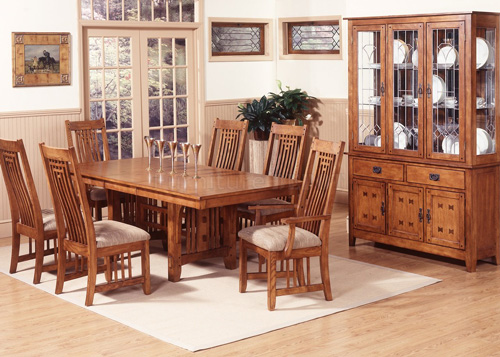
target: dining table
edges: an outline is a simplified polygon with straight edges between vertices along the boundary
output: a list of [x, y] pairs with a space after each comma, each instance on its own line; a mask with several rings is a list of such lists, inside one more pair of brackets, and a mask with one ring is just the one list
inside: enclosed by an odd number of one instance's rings
[[[222, 169], [208, 166], [198, 165], [198, 178], [194, 178], [194, 163], [187, 163], [185, 176], [182, 162], [174, 162], [175, 173], [171, 175], [172, 165], [163, 165], [164, 172], [158, 172], [159, 160], [154, 160], [148, 172], [148, 157], [123, 159], [84, 163], [79, 164], [79, 170], [85, 183], [107, 189], [108, 205], [108, 219], [121, 220], [120, 196], [124, 193], [143, 198], [161, 201], [167, 208], [167, 233], [168, 277], [169, 281], [176, 282], [181, 279], [181, 266], [195, 261], [215, 257], [223, 257], [226, 269], [236, 269], [236, 241], [238, 225], [237, 205], [245, 202], [285, 196], [297, 195], [300, 189], [301, 181], [246, 172]], [[186, 236], [194, 236], [195, 242], [186, 242]], [[186, 215], [189, 210], [194, 214]], [[192, 232], [185, 232], [188, 227]]]

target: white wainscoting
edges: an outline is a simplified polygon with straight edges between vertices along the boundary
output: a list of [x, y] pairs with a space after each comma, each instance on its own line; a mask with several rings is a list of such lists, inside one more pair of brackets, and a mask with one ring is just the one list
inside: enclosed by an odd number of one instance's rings
[[[24, 143], [42, 208], [52, 207], [50, 195], [40, 155], [38, 146], [40, 142], [45, 142], [48, 146], [63, 147], [67, 147], [67, 143], [64, 125], [64, 120], [80, 120], [80, 108], [74, 109], [63, 109], [52, 111], [37, 111], [0, 113], [0, 138], [11, 140], [22, 139]], [[5, 186], [2, 175], [0, 175], [0, 237], [11, 236], [11, 224], [9, 203]]]

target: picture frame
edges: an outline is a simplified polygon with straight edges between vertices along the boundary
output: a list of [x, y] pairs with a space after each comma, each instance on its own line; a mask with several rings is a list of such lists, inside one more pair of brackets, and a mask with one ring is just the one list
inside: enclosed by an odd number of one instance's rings
[[12, 81], [13, 87], [47, 86], [60, 85], [70, 85], [70, 33], [63, 32], [51, 33], [16, 32], [12, 34], [12, 56], [13, 70]]

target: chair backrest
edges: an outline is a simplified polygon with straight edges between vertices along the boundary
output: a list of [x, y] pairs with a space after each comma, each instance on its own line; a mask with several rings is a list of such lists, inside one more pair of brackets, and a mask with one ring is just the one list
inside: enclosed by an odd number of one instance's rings
[[23, 225], [33, 229], [43, 231], [43, 222], [40, 204], [24, 145], [22, 140], [13, 141], [0, 139], [0, 164], [7, 190], [8, 195], [12, 221], [19, 222]]
[[248, 121], [226, 120], [222, 120], [215, 118], [213, 128], [207, 163], [208, 166], [232, 170], [241, 170], [248, 128]]
[[[297, 216], [331, 215], [333, 207], [340, 169], [342, 161], [345, 143], [341, 142], [335, 143], [314, 138], [311, 146], [310, 153], [298, 202], [297, 211]], [[325, 226], [325, 221], [305, 222], [301, 227], [320, 236], [324, 227], [329, 227], [329, 221]]]
[[302, 160], [305, 147], [305, 141], [308, 129], [307, 125], [301, 126], [284, 125], [273, 123], [271, 129], [268, 145], [263, 174], [281, 178], [300, 179], [302, 174]]
[[[78, 162], [90, 162], [101, 161], [110, 159], [110, 153], [108, 144], [105, 123], [103, 118], [96, 120], [74, 121], [65, 120], [65, 123], [68, 147], [75, 147], [78, 159]], [[100, 147], [100, 141], [102, 141], [102, 153]], [[73, 132], [75, 136], [75, 140], [73, 140]]]
[[56, 221], [58, 236], [60, 240], [64, 238], [76, 243], [87, 246], [91, 249], [95, 249], [96, 245], [95, 238], [95, 232], [85, 187], [79, 171], [77, 158], [74, 146], [67, 149], [48, 147], [41, 143], [40, 149], [45, 170], [51, 193]]

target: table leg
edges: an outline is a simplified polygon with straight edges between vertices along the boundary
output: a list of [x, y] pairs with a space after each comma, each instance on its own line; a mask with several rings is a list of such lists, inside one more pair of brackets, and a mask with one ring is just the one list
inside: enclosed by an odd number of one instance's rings
[[120, 197], [120, 193], [116, 191], [107, 189], [106, 191], [108, 206], [108, 219], [114, 220], [117, 221], [121, 221], [122, 219], [121, 210]]
[[237, 224], [237, 206], [226, 206], [222, 207], [223, 220], [224, 224], [223, 233], [223, 245], [230, 248], [228, 254], [224, 259], [224, 264], [227, 269], [237, 269], [236, 256], [236, 246]]
[[167, 217], [168, 221], [167, 227], [168, 247], [168, 281], [176, 282], [180, 280], [181, 272], [181, 213], [183, 206], [177, 205], [172, 203], [168, 203], [168, 213]]

